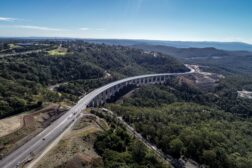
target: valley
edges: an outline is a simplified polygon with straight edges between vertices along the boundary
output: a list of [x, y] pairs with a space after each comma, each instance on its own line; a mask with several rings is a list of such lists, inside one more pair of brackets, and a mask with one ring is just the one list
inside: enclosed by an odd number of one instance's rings
[[116, 0], [0, 0], [0, 168], [252, 168], [252, 19], [251, 0]]
[[[218, 69], [209, 62], [201, 63], [198, 58], [188, 60], [178, 56], [172, 57], [168, 54], [160, 51], [147, 51], [136, 47], [116, 46], [89, 43], [82, 41], [55, 40], [49, 41], [37, 40], [36, 44], [48, 47], [43, 52], [22, 53], [0, 58], [0, 111], [1, 143], [0, 153], [4, 163], [7, 155], [13, 153], [8, 157], [19, 156], [8, 165], [16, 165], [20, 167], [91, 167], [118, 167], [129, 166], [134, 167], [148, 165], [152, 167], [198, 167], [202, 166], [215, 167], [228, 167], [243, 168], [251, 165], [251, 128], [252, 101], [250, 95], [251, 78], [241, 71], [230, 71], [231, 66], [224, 71]], [[109, 117], [103, 110], [104, 106], [115, 114]], [[21, 149], [26, 146], [25, 154]], [[51, 148], [45, 148], [51, 144]], [[214, 54], [210, 48], [210, 53]], [[94, 111], [102, 111], [98, 113]]]

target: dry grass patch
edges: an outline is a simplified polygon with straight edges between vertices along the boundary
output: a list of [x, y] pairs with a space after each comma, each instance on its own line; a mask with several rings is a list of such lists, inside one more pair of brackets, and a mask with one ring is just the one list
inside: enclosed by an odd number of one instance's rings
[[21, 115], [17, 115], [19, 116], [16, 116], [0, 120], [0, 137], [2, 137], [11, 133], [17, 130], [22, 127], [23, 123], [22, 120], [23, 116]]
[[45, 168], [62, 167], [66, 167], [70, 168], [79, 167], [81, 168], [83, 165], [91, 167], [95, 166], [96, 163], [101, 164], [102, 160], [96, 153], [93, 147], [97, 134], [103, 130], [96, 122], [95, 120], [83, 117], [80, 121], [75, 124], [72, 131], [65, 135], [61, 141], [51, 150], [36, 164], [34, 168]]
[[67, 48], [61, 47], [57, 47], [59, 48], [48, 51], [49, 56], [63, 56], [67, 54]]

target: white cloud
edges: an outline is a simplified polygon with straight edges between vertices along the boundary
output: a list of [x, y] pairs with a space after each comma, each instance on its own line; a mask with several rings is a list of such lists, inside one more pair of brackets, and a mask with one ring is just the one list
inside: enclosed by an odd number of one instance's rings
[[79, 29], [85, 31], [86, 31], [90, 29], [86, 27], [82, 27], [82, 28]]
[[48, 31], [65, 31], [65, 29], [53, 28], [40, 26], [26, 25], [16, 25], [14, 26], [18, 28], [29, 29], [37, 30]]
[[18, 19], [5, 17], [0, 17], [0, 21], [5, 21], [9, 22], [12, 21], [16, 21]]

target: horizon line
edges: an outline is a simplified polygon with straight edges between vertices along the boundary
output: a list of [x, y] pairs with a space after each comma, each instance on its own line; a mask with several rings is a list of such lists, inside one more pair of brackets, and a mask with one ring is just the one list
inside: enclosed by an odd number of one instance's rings
[[26, 39], [46, 39], [72, 39], [89, 40], [121, 40], [138, 41], [153, 41], [170, 42], [187, 42], [198, 43], [196, 42], [203, 43], [237, 43], [241, 43], [249, 45], [252, 45], [252, 43], [248, 42], [240, 41], [227, 41], [209, 40], [172, 40], [154, 39], [150, 39], [132, 38], [91, 38], [73, 37], [67, 37], [61, 36], [63, 37], [57, 36], [0, 36], [0, 39], [12, 39], [16, 38], [20, 39], [24, 38], [23, 39], [27, 38]]

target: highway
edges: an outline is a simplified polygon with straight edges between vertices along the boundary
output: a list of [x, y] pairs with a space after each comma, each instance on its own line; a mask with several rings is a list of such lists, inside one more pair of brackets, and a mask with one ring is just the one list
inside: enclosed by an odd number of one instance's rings
[[1, 160], [0, 163], [0, 168], [12, 168], [19, 167], [20, 163], [34, 155], [38, 155], [44, 149], [55, 139], [67, 128], [71, 125], [71, 123], [78, 119], [79, 115], [81, 111], [86, 109], [90, 102], [103, 92], [119, 84], [137, 79], [146, 78], [146, 77], [169, 76], [176, 76], [194, 73], [195, 71], [194, 69], [187, 65], [186, 66], [191, 69], [190, 70], [190, 71], [182, 73], [170, 73], [152, 74], [130, 77], [110, 83], [94, 90], [88, 94], [78, 101], [78, 103], [74, 106], [57, 120], [54, 122], [39, 134], [34, 137], [22, 146], [6, 157]]
[[40, 50], [36, 50], [21, 52], [6, 54], [0, 54], [0, 58], [8, 57], [9, 56], [24, 55], [34, 53], [39, 53], [45, 51], [45, 49], [38, 49]]

